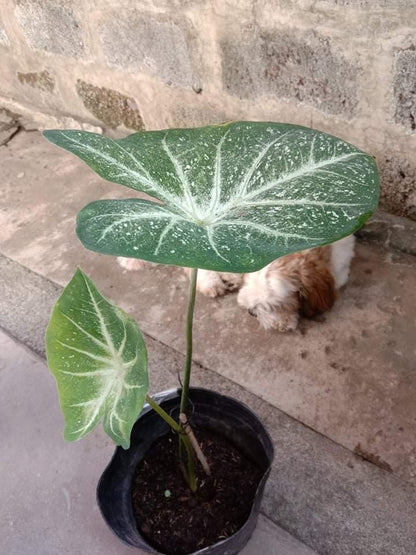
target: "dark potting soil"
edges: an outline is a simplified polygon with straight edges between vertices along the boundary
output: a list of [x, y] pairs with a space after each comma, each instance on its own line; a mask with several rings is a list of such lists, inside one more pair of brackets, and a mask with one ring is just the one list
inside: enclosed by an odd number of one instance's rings
[[178, 437], [171, 433], [161, 437], [155, 442], [137, 467], [132, 488], [132, 496], [133, 508], [139, 530], [149, 543], [162, 552], [171, 555], [186, 555], [213, 544], [234, 534], [246, 521], [250, 513], [256, 490], [263, 473], [253, 462], [248, 459], [223, 437], [206, 430], [196, 428], [194, 432], [209, 463], [212, 475], [208, 477], [197, 463], [198, 489], [196, 493], [191, 492], [185, 481], [178, 462]]

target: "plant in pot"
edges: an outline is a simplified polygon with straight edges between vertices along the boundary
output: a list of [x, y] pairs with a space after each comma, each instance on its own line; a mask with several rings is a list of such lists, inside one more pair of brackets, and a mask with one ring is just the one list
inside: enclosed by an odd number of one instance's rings
[[198, 268], [223, 272], [243, 273], [257, 271], [280, 256], [336, 241], [359, 229], [376, 208], [378, 199], [378, 174], [373, 158], [355, 147], [333, 136], [296, 125], [260, 122], [237, 122], [198, 128], [140, 132], [119, 140], [83, 131], [45, 131], [47, 140], [77, 155], [104, 179], [150, 195], [154, 200], [137, 198], [93, 201], [78, 213], [77, 234], [83, 245], [96, 252], [191, 268], [186, 331], [186, 359], [182, 388], [153, 396], [149, 394], [146, 348], [138, 326], [130, 316], [103, 297], [91, 279], [78, 269], [55, 305], [46, 335], [48, 365], [57, 381], [61, 407], [65, 417], [65, 438], [71, 441], [83, 437], [102, 420], [106, 431], [118, 447], [98, 486], [98, 501], [105, 520], [124, 541], [153, 553], [189, 553], [232, 554], [240, 552], [254, 528], [265, 483], [273, 457], [273, 448], [266, 430], [254, 414], [239, 402], [211, 391], [190, 388], [192, 349], [192, 326]]

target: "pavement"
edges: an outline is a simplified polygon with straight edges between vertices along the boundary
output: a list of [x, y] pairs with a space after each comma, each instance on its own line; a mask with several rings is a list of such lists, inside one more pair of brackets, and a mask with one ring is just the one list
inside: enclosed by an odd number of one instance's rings
[[[234, 396], [251, 406], [266, 423], [275, 443], [276, 459], [266, 491], [259, 526], [244, 554], [287, 555], [314, 553], [333, 555], [414, 555], [416, 542], [416, 371], [415, 358], [416, 257], [372, 243], [359, 243], [349, 285], [342, 291], [334, 309], [319, 321], [303, 321], [299, 331], [288, 335], [264, 331], [237, 306], [234, 294], [218, 300], [197, 297], [195, 321], [194, 383]], [[124, 553], [125, 548], [110, 537], [95, 508], [94, 492], [96, 479], [109, 458], [113, 447], [99, 429], [77, 444], [64, 444], [61, 437], [62, 422], [54, 386], [41, 358], [44, 354], [43, 335], [51, 307], [78, 265], [92, 277], [104, 294], [135, 316], [144, 332], [149, 351], [151, 381], [153, 392], [177, 385], [176, 371], [182, 367], [184, 350], [183, 333], [187, 284], [181, 269], [155, 266], [131, 273], [122, 270], [114, 259], [84, 250], [73, 232], [75, 213], [92, 199], [132, 197], [132, 191], [104, 182], [73, 157], [45, 142], [37, 132], [19, 132], [0, 148], [0, 174], [4, 177], [0, 202], [0, 326], [15, 338], [2, 337], [4, 361], [0, 378], [7, 403], [1, 407], [0, 427], [7, 432], [7, 447], [1, 450], [0, 463], [13, 478], [0, 484], [0, 496], [9, 501], [0, 508], [2, 541], [6, 538], [7, 553]], [[27, 509], [27, 499], [37, 499], [37, 510]]]

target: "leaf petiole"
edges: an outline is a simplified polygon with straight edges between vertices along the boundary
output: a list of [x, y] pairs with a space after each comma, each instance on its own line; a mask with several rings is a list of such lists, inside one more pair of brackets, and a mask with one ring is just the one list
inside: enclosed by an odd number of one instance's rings
[[155, 402], [151, 396], [147, 394], [146, 397], [146, 401], [157, 414], [162, 417], [165, 421], [175, 432], [180, 434], [183, 433], [182, 427], [159, 405]]

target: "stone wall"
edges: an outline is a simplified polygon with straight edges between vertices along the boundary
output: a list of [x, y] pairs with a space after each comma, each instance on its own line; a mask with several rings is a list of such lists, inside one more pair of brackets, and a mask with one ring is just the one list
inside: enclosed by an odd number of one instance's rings
[[0, 0], [0, 105], [19, 115], [30, 116], [42, 127], [83, 125], [87, 129], [101, 128], [107, 133], [119, 135], [135, 130], [199, 125], [237, 119], [285, 121], [313, 127], [339, 136], [374, 154], [377, 158], [383, 181], [382, 205], [391, 212], [416, 218], [416, 0], [98, 0]]

